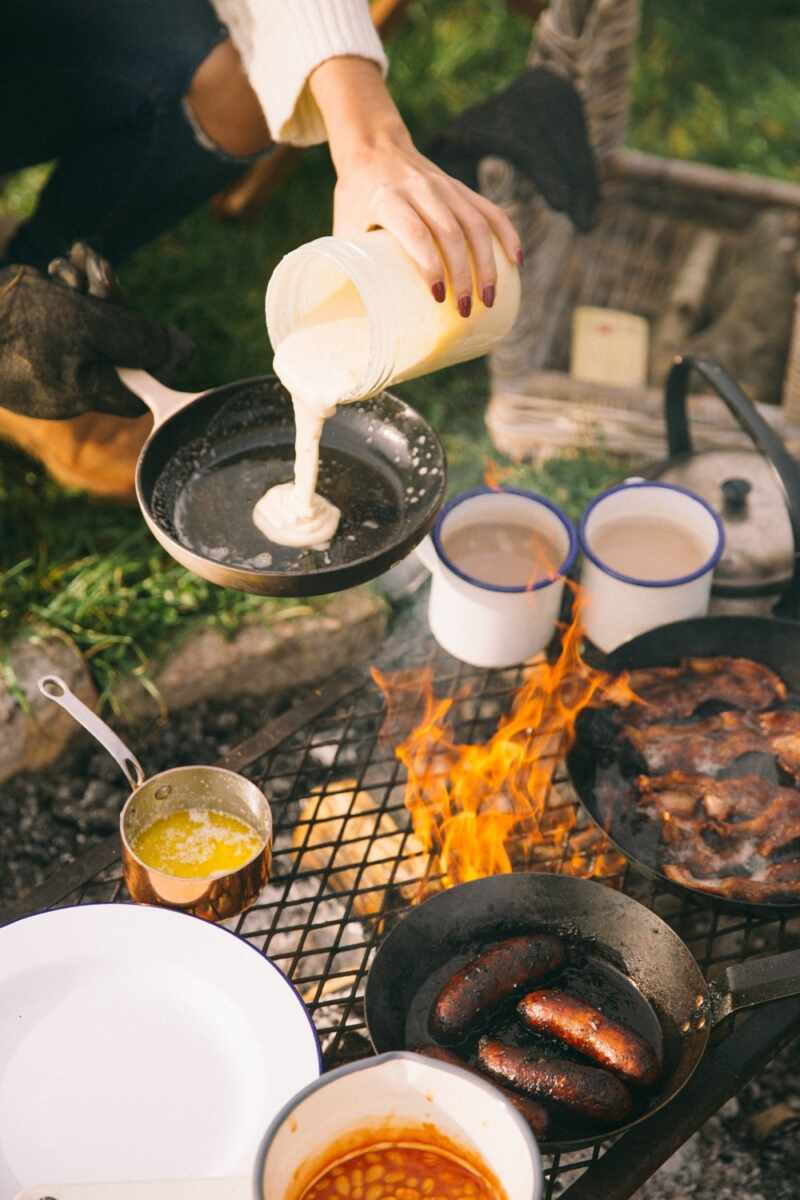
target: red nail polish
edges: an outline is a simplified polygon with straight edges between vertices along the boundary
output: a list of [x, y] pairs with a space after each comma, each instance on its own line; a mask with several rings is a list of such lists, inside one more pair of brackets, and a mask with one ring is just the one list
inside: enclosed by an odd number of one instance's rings
[[485, 307], [490, 308], [494, 305], [496, 290], [494, 285], [489, 285], [483, 289], [482, 297]]
[[438, 281], [433, 284], [431, 289], [434, 299], [439, 303], [443, 303], [445, 299], [445, 285], [443, 281]]
[[458, 299], [458, 309], [460, 314], [464, 319], [470, 316], [472, 305], [472, 300], [470, 295], [464, 295]]
[[517, 252], [516, 258], [518, 265], [522, 266], [524, 259], [524, 254], [522, 249], [520, 248]]

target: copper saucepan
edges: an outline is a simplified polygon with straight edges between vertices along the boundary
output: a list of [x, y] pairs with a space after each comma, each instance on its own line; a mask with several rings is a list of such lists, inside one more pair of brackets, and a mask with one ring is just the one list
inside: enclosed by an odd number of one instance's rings
[[[47, 698], [60, 705], [100, 743], [119, 764], [132, 790], [120, 814], [120, 835], [124, 880], [134, 902], [171, 907], [213, 921], [233, 916], [254, 904], [270, 874], [272, 838], [272, 818], [269, 802], [261, 790], [245, 777], [225, 769], [212, 766], [184, 766], [172, 768], [147, 778], [138, 760], [112, 729], [75, 696], [60, 677], [51, 675], [39, 679], [38, 688]], [[205, 877], [180, 877], [146, 865], [132, 847], [138, 835], [156, 820], [188, 808], [211, 810], [232, 815], [253, 829], [263, 841], [259, 850], [238, 869]]]

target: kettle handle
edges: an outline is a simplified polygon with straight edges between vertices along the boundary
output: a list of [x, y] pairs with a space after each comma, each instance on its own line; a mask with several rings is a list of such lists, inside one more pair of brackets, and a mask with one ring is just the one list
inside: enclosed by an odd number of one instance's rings
[[794, 565], [790, 584], [775, 606], [775, 615], [797, 618], [800, 614], [800, 469], [779, 436], [764, 419], [738, 385], [719, 363], [711, 359], [686, 355], [676, 359], [667, 377], [665, 393], [665, 414], [669, 457], [691, 454], [692, 448], [687, 409], [688, 387], [692, 369], [697, 371], [726, 405], [742, 428], [771, 465], [782, 489], [791, 524], [794, 543]]

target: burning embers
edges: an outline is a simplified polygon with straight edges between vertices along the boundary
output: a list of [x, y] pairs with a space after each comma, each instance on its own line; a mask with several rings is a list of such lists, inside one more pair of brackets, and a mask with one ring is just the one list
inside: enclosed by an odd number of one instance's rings
[[[555, 663], [539, 658], [524, 669], [523, 683], [514, 697], [510, 712], [498, 720], [494, 732], [483, 744], [459, 742], [453, 732], [454, 717], [465, 695], [440, 698], [434, 695], [431, 670], [402, 671], [386, 676], [373, 669], [373, 676], [386, 697], [387, 709], [384, 737], [401, 738], [394, 751], [407, 770], [405, 800], [417, 838], [432, 856], [431, 873], [445, 887], [482, 877], [549, 863], [573, 874], [619, 874], [625, 861], [597, 834], [590, 866], [582, 852], [594, 837], [594, 830], [576, 834], [581, 850], [567, 851], [566, 841], [576, 826], [576, 805], [559, 801], [552, 784], [554, 770], [573, 739], [576, 717], [610, 682], [607, 674], [590, 668], [581, 657], [578, 611], [571, 624], [564, 630], [560, 653]], [[421, 717], [410, 733], [404, 715], [410, 709]], [[622, 682], [616, 681], [618, 699], [632, 699]], [[480, 706], [480, 698], [468, 702]]]
[[[605, 762], [600, 766], [594, 788], [601, 817], [612, 835], [641, 858], [654, 863], [674, 883], [752, 903], [775, 903], [800, 894], [800, 711], [785, 705], [787, 688], [773, 671], [748, 659], [724, 658], [689, 659], [679, 667], [633, 671], [628, 682], [643, 702], [639, 707], [607, 710], [587, 722], [587, 736]], [[657, 846], [652, 844], [650, 821], [658, 828]], [[703, 717], [711, 705], [717, 710]]]

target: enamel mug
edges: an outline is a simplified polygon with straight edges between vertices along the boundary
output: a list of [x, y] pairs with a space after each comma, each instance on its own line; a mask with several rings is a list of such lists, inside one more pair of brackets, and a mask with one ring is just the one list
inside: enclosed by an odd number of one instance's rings
[[[503, 668], [523, 662], [546, 647], [554, 633], [562, 602], [564, 578], [573, 566], [578, 551], [575, 529], [565, 514], [544, 497], [531, 491], [482, 487], [457, 495], [440, 511], [430, 536], [417, 547], [417, 553], [433, 575], [429, 606], [429, 624], [434, 637], [442, 648], [462, 662], [482, 668]], [[551, 575], [534, 583], [511, 586], [492, 584], [467, 573], [452, 560], [447, 551], [447, 539], [466, 526], [503, 522], [529, 527], [532, 534], [540, 533], [557, 551], [559, 566]]]
[[337, 1068], [301, 1091], [277, 1116], [264, 1137], [256, 1164], [255, 1200], [296, 1200], [316, 1176], [340, 1157], [336, 1149], [348, 1155], [391, 1140], [393, 1128], [407, 1141], [419, 1130], [419, 1142], [425, 1143], [424, 1126], [432, 1127], [456, 1151], [466, 1152], [463, 1158], [500, 1183], [506, 1200], [542, 1200], [543, 1182], [541, 1159], [534, 1136], [518, 1112], [498, 1092], [494, 1085], [464, 1070], [411, 1053], [393, 1052]]
[[[585, 636], [601, 650], [607, 652], [645, 631], [679, 620], [705, 615], [708, 610], [713, 572], [724, 550], [723, 527], [714, 510], [702, 499], [687, 489], [667, 483], [630, 480], [601, 494], [589, 504], [580, 521], [579, 538], [583, 561], [580, 578]], [[701, 549], [701, 560], [695, 569], [681, 576], [653, 579], [622, 573], [604, 561], [597, 549], [598, 537], [615, 523], [628, 518], [649, 518], [656, 532], [660, 520], [679, 527]], [[657, 531], [652, 549], [658, 553]]]

